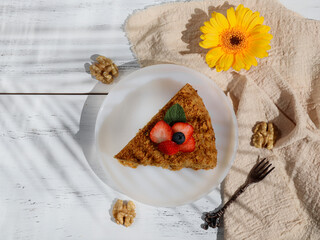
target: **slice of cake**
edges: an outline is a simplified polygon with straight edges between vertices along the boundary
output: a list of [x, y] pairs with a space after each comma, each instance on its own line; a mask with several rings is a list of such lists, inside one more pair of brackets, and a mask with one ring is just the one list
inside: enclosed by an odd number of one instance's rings
[[181, 168], [204, 169], [211, 169], [215, 167], [217, 163], [217, 152], [215, 144], [215, 136], [210, 117], [208, 112], [201, 98], [190, 84], [186, 84], [183, 88], [179, 90], [176, 94], [149, 122], [146, 126], [142, 128], [130, 142], [115, 156], [119, 161], [123, 165], [135, 168], [139, 165], [148, 165], [166, 168], [172, 170], [180, 170]]

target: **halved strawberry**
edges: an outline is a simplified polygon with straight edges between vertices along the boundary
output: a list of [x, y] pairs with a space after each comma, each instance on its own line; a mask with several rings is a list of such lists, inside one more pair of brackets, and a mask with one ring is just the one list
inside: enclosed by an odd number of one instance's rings
[[173, 132], [170, 126], [166, 122], [162, 120], [163, 121], [160, 121], [154, 126], [150, 132], [150, 138], [153, 142], [158, 143], [165, 142], [163, 141], [171, 140], [173, 133]]
[[179, 145], [172, 141], [163, 141], [165, 142], [161, 142], [158, 146], [159, 150], [165, 154], [169, 155], [173, 155], [179, 152]]
[[185, 136], [185, 142], [187, 142], [189, 140], [193, 133], [194, 129], [190, 124], [182, 122], [177, 122], [179, 123], [175, 123], [172, 127], [173, 133], [180, 132], [182, 132]]
[[178, 145], [179, 149], [179, 151], [184, 152], [193, 152], [195, 149], [195, 140], [192, 135], [189, 140], [184, 143], [180, 145]]

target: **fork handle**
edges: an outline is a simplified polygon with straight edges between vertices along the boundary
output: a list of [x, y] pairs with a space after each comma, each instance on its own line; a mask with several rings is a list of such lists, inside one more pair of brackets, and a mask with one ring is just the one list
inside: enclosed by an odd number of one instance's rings
[[238, 196], [242, 194], [251, 183], [249, 182], [247, 182], [243, 184], [232, 196], [224, 205], [220, 210], [213, 212], [214, 211], [206, 213], [205, 214], [205, 224], [202, 225], [202, 228], [207, 229], [208, 229], [209, 226], [213, 228], [218, 227], [219, 227], [220, 223], [220, 219], [223, 215], [226, 209], [236, 200]]
[[219, 211], [222, 211], [222, 215], [223, 215], [225, 211], [238, 197], [239, 196], [243, 193], [250, 184], [250, 183], [247, 182], [241, 186], [232, 196], [224, 205]]

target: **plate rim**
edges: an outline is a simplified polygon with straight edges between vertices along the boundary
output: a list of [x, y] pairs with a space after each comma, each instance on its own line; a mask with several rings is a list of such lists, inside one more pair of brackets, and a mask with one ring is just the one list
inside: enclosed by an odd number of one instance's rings
[[[196, 74], [200, 74], [209, 81], [210, 81], [224, 99], [228, 107], [231, 114], [231, 117], [234, 128], [233, 134], [234, 140], [234, 145], [230, 159], [228, 162], [227, 169], [221, 176], [217, 184], [213, 184], [213, 186], [204, 193], [199, 195], [197, 198], [186, 201], [180, 204], [174, 204], [169, 206], [149, 204], [132, 198], [123, 192], [115, 186], [112, 181], [105, 182], [105, 180], [98, 176], [102, 181], [105, 184], [110, 187], [117, 192], [124, 195], [129, 198], [138, 202], [149, 206], [158, 207], [175, 207], [184, 205], [192, 203], [199, 200], [213, 191], [222, 183], [230, 171], [235, 159], [238, 148], [239, 143], [238, 136], [238, 127], [236, 115], [233, 108], [231, 102], [218, 85], [212, 79], [200, 72], [188, 67], [176, 64], [156, 64], [150, 66], [142, 67], [134, 71], [123, 77], [108, 93], [108, 95], [112, 92], [116, 90], [121, 86], [120, 81], [127, 81], [127, 79], [132, 78], [132, 76], [151, 69], [173, 67], [178, 69], [190, 71]], [[108, 175], [101, 158], [98, 147], [99, 130], [102, 127], [98, 125], [98, 121], [100, 121], [100, 117], [105, 106], [108, 98], [107, 96], [103, 101], [97, 114], [95, 123], [94, 140], [94, 147], [97, 154], [97, 161], [105, 176]]]

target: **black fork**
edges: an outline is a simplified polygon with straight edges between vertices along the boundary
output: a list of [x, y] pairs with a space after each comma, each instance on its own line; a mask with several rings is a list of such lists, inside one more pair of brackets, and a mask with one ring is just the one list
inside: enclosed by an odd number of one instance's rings
[[270, 172], [274, 170], [274, 167], [270, 168], [273, 165], [268, 162], [265, 157], [255, 165], [251, 170], [245, 182], [232, 196], [224, 205], [220, 210], [213, 212], [214, 211], [210, 212], [203, 213], [203, 216], [205, 223], [201, 225], [202, 228], [206, 230], [210, 227], [215, 228], [220, 226], [220, 219], [223, 215], [228, 206], [235, 201], [240, 194], [243, 193], [248, 186], [253, 183], [256, 183], [264, 179]]

